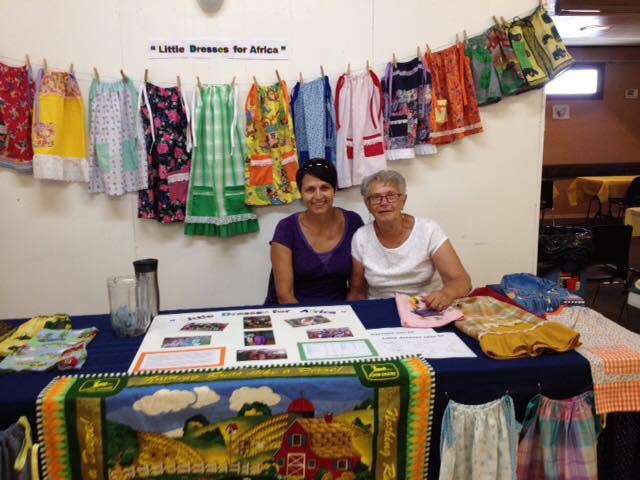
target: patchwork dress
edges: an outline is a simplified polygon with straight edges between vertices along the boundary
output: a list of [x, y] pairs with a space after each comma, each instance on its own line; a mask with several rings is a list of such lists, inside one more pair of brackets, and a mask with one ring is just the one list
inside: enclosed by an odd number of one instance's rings
[[430, 122], [431, 132], [428, 141], [433, 144], [445, 144], [472, 134], [483, 132], [469, 57], [465, 57], [463, 44], [458, 44], [438, 52], [427, 53], [425, 57], [427, 65], [431, 72], [433, 81], [432, 94], [432, 108], [430, 114]]
[[32, 114], [34, 91], [34, 86], [31, 76], [31, 72], [28, 66], [12, 67], [0, 63], [0, 167], [9, 167], [21, 172], [31, 172], [33, 155], [31, 134]]
[[74, 74], [60, 71], [45, 71], [41, 68], [36, 77], [35, 95], [32, 136], [34, 154], [33, 161], [33, 173], [35, 178], [68, 181], [88, 182], [88, 169], [84, 115], [84, 108], [80, 90]]
[[144, 141], [137, 105], [138, 92], [130, 80], [106, 83], [95, 80], [91, 83], [89, 97], [89, 131], [90, 135], [89, 158], [89, 192], [94, 193], [106, 193], [110, 195], [119, 195], [148, 188], [147, 165]]
[[336, 115], [337, 143], [336, 164], [338, 176], [338, 187], [343, 188], [361, 184], [364, 177], [386, 168], [386, 160], [384, 148], [382, 108], [383, 94], [380, 80], [373, 71], [357, 75], [342, 75], [339, 79], [336, 86]]
[[336, 152], [336, 142], [335, 119], [331, 88], [328, 77], [325, 77], [301, 84], [298, 82], [292, 90], [291, 101], [291, 110], [300, 165], [312, 158], [323, 158], [335, 164]]
[[243, 161], [245, 157], [244, 145], [240, 127], [237, 121], [237, 92], [231, 85], [202, 85], [195, 94], [200, 103], [194, 110], [195, 116], [194, 147], [186, 218], [184, 231], [186, 235], [201, 235], [227, 237], [240, 234], [258, 231], [259, 227], [256, 215], [244, 203], [245, 189], [243, 180]]
[[388, 160], [395, 160], [409, 158], [413, 158], [417, 155], [437, 154], [436, 146], [428, 143], [430, 131], [429, 115], [431, 110], [431, 76], [426, 66], [423, 58], [418, 57], [408, 62], [389, 62], [382, 83], [384, 94], [384, 129], [385, 149]]
[[148, 188], [140, 191], [138, 198], [138, 218], [155, 219], [162, 223], [182, 222], [185, 218], [189, 179], [191, 167], [191, 146], [190, 113], [181, 87], [160, 87], [146, 82], [140, 91], [143, 97], [140, 109], [147, 155], [146, 160], [148, 168]]
[[277, 84], [269, 86], [252, 85], [246, 101], [246, 132], [247, 160], [245, 168], [246, 195], [245, 204], [257, 206], [288, 204], [300, 198], [296, 177], [298, 166], [296, 143], [290, 111], [290, 101], [286, 83], [282, 81]]
[[523, 422], [520, 442], [518, 448], [517, 479], [522, 480], [568, 480], [572, 479], [591, 480], [598, 480], [597, 439], [600, 426], [595, 416], [593, 391], [589, 391], [574, 397], [563, 400], [554, 400], [542, 395], [537, 395], [529, 401]]

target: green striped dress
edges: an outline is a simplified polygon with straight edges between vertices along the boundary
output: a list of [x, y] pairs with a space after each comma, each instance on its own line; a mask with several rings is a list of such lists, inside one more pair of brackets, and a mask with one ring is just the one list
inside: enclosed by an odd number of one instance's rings
[[244, 182], [244, 172], [245, 146], [242, 131], [237, 121], [237, 91], [229, 85], [203, 85], [196, 94], [199, 104], [195, 109], [195, 130], [189, 193], [184, 231], [186, 235], [201, 235], [227, 237], [259, 230], [257, 218], [251, 209], [244, 204], [245, 189]]

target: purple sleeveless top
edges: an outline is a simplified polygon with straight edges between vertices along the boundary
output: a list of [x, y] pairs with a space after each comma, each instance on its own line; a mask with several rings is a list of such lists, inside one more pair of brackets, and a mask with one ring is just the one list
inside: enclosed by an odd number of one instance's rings
[[[276, 227], [271, 243], [276, 242], [292, 250], [293, 258], [294, 284], [294, 294], [300, 303], [324, 301], [345, 301], [352, 267], [351, 246], [352, 236], [359, 227], [363, 225], [362, 219], [356, 212], [340, 209], [345, 217], [345, 229], [344, 236], [332, 251], [324, 253], [318, 253], [313, 250], [304, 236], [299, 223], [299, 213], [293, 214], [281, 220]], [[278, 304], [273, 274], [271, 272], [265, 304]]]

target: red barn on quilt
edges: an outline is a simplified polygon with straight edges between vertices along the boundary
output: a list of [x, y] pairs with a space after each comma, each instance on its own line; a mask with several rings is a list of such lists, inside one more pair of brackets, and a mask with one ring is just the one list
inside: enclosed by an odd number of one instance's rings
[[353, 447], [351, 426], [343, 422], [333, 421], [332, 415], [328, 414], [323, 418], [298, 418], [289, 427], [283, 437], [281, 446], [274, 456], [280, 475], [303, 478], [307, 480], [315, 479], [320, 471], [330, 472], [334, 478], [338, 478], [345, 472], [354, 470], [361, 460], [361, 454]]

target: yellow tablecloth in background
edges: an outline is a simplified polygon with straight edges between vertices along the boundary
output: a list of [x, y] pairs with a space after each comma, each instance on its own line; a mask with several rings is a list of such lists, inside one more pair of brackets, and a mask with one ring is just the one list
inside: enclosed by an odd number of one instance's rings
[[570, 184], [567, 193], [570, 206], [575, 206], [582, 202], [595, 196], [603, 203], [607, 202], [609, 198], [620, 198], [624, 197], [629, 186], [636, 176], [633, 175], [629, 176], [606, 176], [578, 177]]

